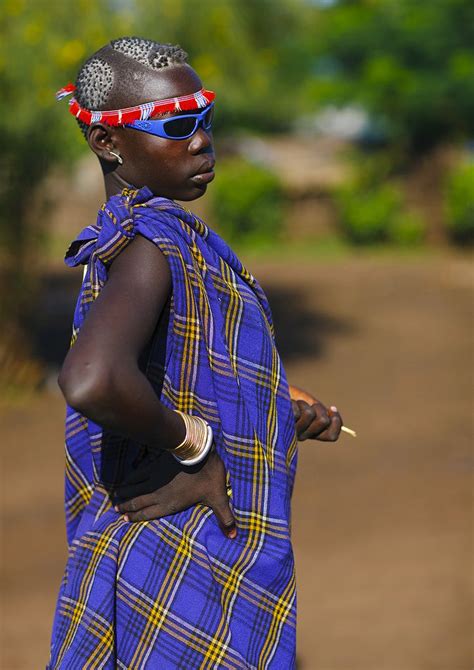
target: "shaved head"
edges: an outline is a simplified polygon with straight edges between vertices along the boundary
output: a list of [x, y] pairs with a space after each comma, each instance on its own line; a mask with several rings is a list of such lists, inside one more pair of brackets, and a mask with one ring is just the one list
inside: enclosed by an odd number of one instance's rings
[[[81, 68], [77, 76], [75, 96], [81, 106], [93, 110], [114, 109], [133, 105], [135, 94], [139, 96], [151, 72], [167, 67], [187, 64], [187, 54], [179, 45], [161, 44], [154, 41], [135, 37], [124, 37], [112, 41], [92, 55]], [[87, 125], [78, 120], [79, 126], [85, 136], [87, 132]]]

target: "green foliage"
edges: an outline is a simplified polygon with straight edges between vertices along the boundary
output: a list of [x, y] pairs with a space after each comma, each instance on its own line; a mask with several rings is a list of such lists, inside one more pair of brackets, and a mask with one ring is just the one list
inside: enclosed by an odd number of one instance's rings
[[455, 168], [451, 173], [448, 179], [445, 193], [447, 214], [448, 228], [450, 235], [455, 242], [461, 244], [474, 244], [474, 163], [464, 163]]
[[[402, 246], [412, 246], [421, 242], [425, 234], [424, 222], [415, 214], [406, 210], [402, 190], [392, 182], [390, 170], [392, 164], [389, 155], [383, 154], [365, 158], [357, 153], [358, 161], [355, 176], [335, 193], [335, 200], [339, 216], [339, 222], [344, 233], [351, 242], [357, 245], [369, 245], [389, 242]], [[355, 155], [353, 159], [356, 164]]]
[[1, 300], [7, 313], [21, 312], [25, 300], [29, 299], [31, 287], [30, 277], [36, 244], [41, 231], [41, 221], [46, 212], [30, 211], [35, 190], [52, 166], [60, 162], [70, 165], [85, 147], [84, 141], [74, 121], [67, 111], [67, 102], [56, 103], [54, 96], [56, 90], [74, 78], [79, 65], [86, 56], [118, 33], [128, 32], [131, 24], [125, 12], [111, 12], [109, 3], [104, 0], [79, 0], [74, 3], [52, 3], [47, 0], [4, 0], [0, 17], [1, 40], [0, 45], [0, 132], [2, 139], [0, 174], [0, 240], [3, 270]]
[[317, 55], [315, 77], [308, 81], [307, 91], [315, 103], [358, 103], [385, 121], [390, 131], [390, 141], [403, 144], [409, 150], [424, 150], [448, 138], [464, 137], [474, 132], [474, 50], [474, 3], [470, 0], [434, 0], [419, 2], [407, 0], [342, 0], [318, 13], [314, 26]]
[[295, 109], [302, 109], [304, 105], [303, 94], [307, 78], [311, 76], [313, 46], [312, 18], [316, 10], [305, 0], [191, 0], [142, 0], [137, 2], [135, 15], [142, 35], [154, 39], [180, 43], [189, 54], [190, 62], [200, 75], [206, 87], [217, 91], [216, 130], [241, 128], [267, 132], [290, 129]]
[[426, 227], [422, 219], [412, 212], [401, 211], [393, 218], [389, 233], [389, 240], [398, 246], [413, 247], [418, 245], [424, 241], [426, 231]]
[[401, 205], [400, 195], [397, 189], [389, 185], [385, 185], [369, 188], [361, 188], [356, 184], [348, 184], [337, 193], [337, 199], [342, 229], [351, 241], [356, 244], [373, 244], [387, 241], [389, 237], [389, 232], [395, 219], [399, 212]]
[[215, 181], [210, 192], [213, 214], [216, 225], [226, 240], [231, 242], [237, 240], [247, 243], [257, 243], [275, 239], [283, 227], [284, 207], [282, 188], [278, 178], [271, 172], [265, 168], [250, 163], [239, 158], [232, 158], [220, 162]]

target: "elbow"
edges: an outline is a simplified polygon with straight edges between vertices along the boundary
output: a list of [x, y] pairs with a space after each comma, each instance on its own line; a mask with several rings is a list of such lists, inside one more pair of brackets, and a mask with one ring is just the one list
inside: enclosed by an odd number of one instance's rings
[[83, 366], [79, 369], [73, 365], [64, 364], [58, 376], [58, 384], [65, 399], [68, 405], [78, 412], [86, 416], [91, 417], [97, 414], [98, 410], [106, 404], [106, 399], [110, 397], [110, 375], [104, 370], [97, 366]]

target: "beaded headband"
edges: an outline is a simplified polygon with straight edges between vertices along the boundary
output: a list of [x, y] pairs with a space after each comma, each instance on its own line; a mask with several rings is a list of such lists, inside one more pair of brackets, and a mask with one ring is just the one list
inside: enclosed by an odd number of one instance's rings
[[[123, 125], [138, 120], [147, 120], [156, 113], [177, 112], [203, 108], [210, 104], [215, 98], [215, 93], [208, 90], [202, 89], [194, 93], [184, 96], [164, 99], [132, 107], [115, 110], [94, 111], [81, 107], [74, 97], [69, 102], [69, 112], [87, 125], [99, 122], [103, 122], [113, 126]], [[56, 97], [58, 101], [71, 94], [77, 89], [71, 82], [56, 93]]]

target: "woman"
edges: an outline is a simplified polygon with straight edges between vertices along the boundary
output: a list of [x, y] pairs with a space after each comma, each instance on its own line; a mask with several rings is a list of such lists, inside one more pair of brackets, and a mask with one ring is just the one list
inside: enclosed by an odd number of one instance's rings
[[68, 265], [87, 265], [74, 317], [72, 345], [58, 379], [67, 403], [66, 438], [66, 508], [69, 556], [57, 604], [49, 668], [236, 668], [293, 668], [295, 663], [295, 603], [293, 555], [290, 539], [290, 501], [296, 464], [296, 437], [335, 441], [343, 423], [335, 407], [328, 409], [306, 393], [288, 385], [275, 346], [271, 316], [263, 291], [222, 239], [174, 200], [189, 201], [202, 196], [212, 179], [215, 160], [211, 132], [214, 94], [206, 90], [180, 48], [135, 38], [116, 39], [92, 56], [82, 67], [75, 87], [66, 87], [61, 93], [76, 92], [69, 105], [102, 167], [107, 201], [100, 211], [96, 225], [85, 228], [65, 254]]

